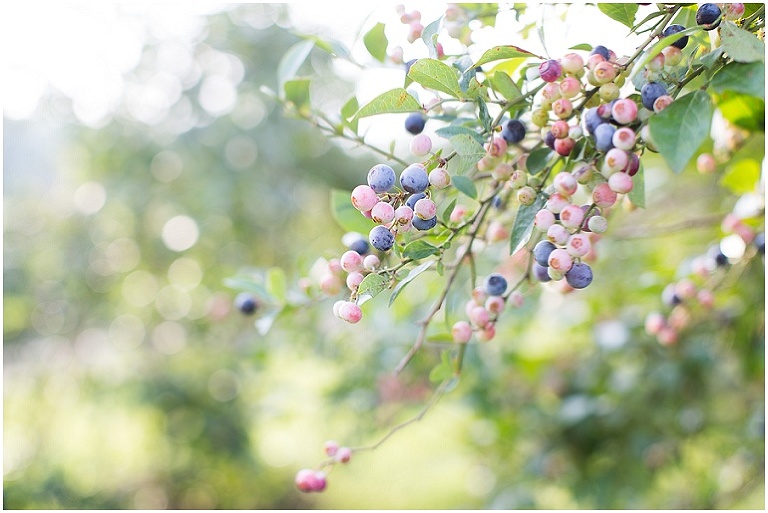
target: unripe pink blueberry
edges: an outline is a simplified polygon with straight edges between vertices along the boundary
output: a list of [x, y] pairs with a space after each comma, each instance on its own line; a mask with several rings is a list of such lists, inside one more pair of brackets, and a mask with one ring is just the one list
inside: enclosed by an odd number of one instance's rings
[[394, 211], [394, 218], [398, 225], [405, 225], [411, 222], [414, 215], [414, 211], [408, 205], [402, 205]]
[[376, 255], [371, 254], [364, 257], [363, 262], [363, 267], [368, 270], [372, 271], [378, 268], [381, 263], [379, 257]]
[[637, 118], [638, 110], [637, 104], [631, 99], [626, 98], [617, 100], [611, 107], [611, 114], [614, 120], [618, 123], [624, 125], [631, 123]]
[[354, 324], [360, 321], [362, 317], [362, 312], [359, 306], [353, 302], [348, 301], [339, 306], [339, 317], [343, 320], [351, 324]]
[[555, 244], [560, 246], [565, 245], [570, 235], [566, 228], [560, 224], [552, 224], [547, 231], [547, 238]]
[[450, 176], [446, 169], [442, 167], [439, 167], [434, 169], [430, 172], [428, 177], [430, 183], [434, 188], [439, 189], [443, 189], [449, 186], [451, 182]]
[[490, 316], [488, 311], [482, 306], [476, 306], [470, 310], [469, 315], [470, 322], [476, 326], [481, 328], [487, 325], [490, 320]]
[[659, 113], [671, 104], [675, 100], [669, 95], [662, 95], [655, 100], [653, 104], [653, 109], [655, 113]]
[[573, 53], [569, 53], [560, 58], [560, 62], [562, 70], [565, 73], [574, 75], [578, 77], [584, 75], [584, 60], [579, 54]]
[[617, 197], [617, 193], [611, 189], [608, 183], [601, 183], [594, 188], [592, 195], [593, 201], [597, 206], [602, 208], [609, 207], [615, 204]]
[[550, 130], [553, 136], [558, 139], [562, 139], [569, 136], [569, 130], [570, 128], [567, 122], [563, 120], [557, 120], [552, 126]]
[[341, 268], [348, 273], [359, 271], [363, 269], [363, 258], [360, 254], [355, 251], [349, 250], [342, 255], [339, 261]]
[[577, 228], [581, 226], [584, 218], [584, 213], [581, 207], [576, 205], [571, 204], [564, 207], [560, 213], [560, 221], [563, 226], [567, 228]]
[[565, 78], [561, 81], [559, 85], [559, 89], [561, 97], [570, 99], [576, 97], [580, 93], [581, 89], [581, 84], [579, 80], [575, 77], [570, 76]]
[[612, 140], [614, 147], [621, 150], [630, 151], [634, 148], [636, 139], [636, 133], [630, 127], [623, 127], [616, 130], [613, 135]]
[[485, 145], [485, 148], [488, 154], [492, 157], [499, 157], [505, 154], [507, 150], [507, 145], [506, 140], [501, 137], [494, 137], [492, 142]]
[[401, 64], [405, 61], [403, 61], [404, 52], [401, 46], [394, 47], [389, 55], [391, 61], [396, 64]]
[[328, 262], [328, 269], [331, 273], [336, 274], [340, 274], [343, 270], [342, 266], [341, 265], [340, 259], [336, 258], [331, 258]]
[[500, 221], [494, 221], [489, 223], [486, 233], [486, 237], [490, 243], [497, 242], [505, 240], [509, 237], [509, 232]]
[[554, 143], [554, 148], [557, 153], [562, 156], [569, 156], [575, 146], [575, 141], [569, 137], [562, 139], [556, 139]]
[[586, 67], [591, 71], [600, 63], [605, 62], [605, 58], [601, 55], [596, 53], [591, 55], [590, 55], [586, 63]]
[[616, 76], [616, 69], [614, 65], [608, 62], [599, 62], [593, 67], [592, 71], [594, 75], [597, 82], [602, 85], [607, 83], [613, 81]]
[[609, 176], [624, 169], [629, 164], [629, 157], [626, 151], [618, 148], [612, 148], [607, 151], [605, 156], [602, 169], [604, 176]]
[[623, 194], [629, 193], [633, 187], [633, 182], [632, 178], [626, 173], [618, 172], [620, 173], [615, 173], [609, 177], [608, 184], [612, 191]]
[[565, 248], [567, 252], [575, 258], [581, 258], [587, 255], [591, 248], [591, 244], [589, 236], [584, 233], [578, 233], [570, 236]]
[[505, 306], [505, 301], [503, 297], [499, 296], [491, 296], [486, 300], [485, 305], [485, 309], [489, 312], [493, 314], [499, 314], [504, 310]]
[[562, 97], [559, 88], [559, 84], [555, 83], [548, 83], [544, 85], [541, 91], [541, 95], [542, 99], [541, 103], [543, 108], [546, 108], [552, 105], [553, 102]]
[[423, 133], [416, 135], [411, 139], [409, 147], [411, 152], [414, 156], [423, 156], [427, 155], [430, 151], [432, 147], [432, 139], [426, 134]]
[[563, 194], [558, 193], [554, 193], [547, 199], [546, 206], [547, 209], [556, 214], [559, 214], [566, 206], [570, 204], [570, 197]]
[[536, 198], [536, 192], [533, 188], [529, 186], [525, 186], [520, 189], [517, 193], [517, 197], [518, 201], [521, 205], [529, 205], [533, 204]]
[[553, 182], [555, 189], [559, 194], [566, 196], [572, 196], [576, 191], [578, 187], [578, 182], [574, 176], [570, 173], [564, 171], [557, 174], [554, 179]]
[[690, 299], [695, 296], [697, 291], [696, 286], [691, 280], [687, 279], [682, 279], [675, 284], [675, 294], [682, 299]]
[[489, 171], [495, 167], [498, 161], [498, 159], [489, 155], [486, 155], [479, 160], [476, 165], [479, 171]]
[[557, 248], [550, 253], [548, 260], [549, 267], [557, 271], [564, 273], [569, 271], [573, 264], [573, 260], [570, 254], [565, 249]]
[[315, 491], [316, 485], [315, 471], [308, 469], [302, 469], [297, 472], [295, 478], [295, 484], [298, 489], [303, 492], [307, 493]]
[[573, 111], [573, 105], [571, 101], [567, 98], [561, 98], [554, 101], [552, 105], [552, 109], [556, 116], [561, 119], [567, 119], [572, 115]]
[[457, 204], [451, 212], [449, 220], [455, 223], [460, 221], [466, 216], [468, 212], [466, 206]]
[[452, 326], [451, 330], [452, 338], [455, 343], [467, 343], [471, 339], [473, 331], [471, 325], [466, 321], [458, 321]]
[[662, 54], [664, 55], [664, 62], [665, 66], [669, 67], [673, 67], [677, 65], [682, 61], [683, 57], [682, 50], [674, 46], [670, 45], [662, 50]]
[[336, 454], [339, 448], [339, 444], [335, 441], [331, 440], [329, 440], [324, 443], [324, 451], [327, 456], [332, 457]]
[[326, 294], [331, 296], [339, 293], [342, 287], [342, 283], [340, 277], [331, 273], [327, 273], [320, 277], [319, 282], [320, 289]]
[[362, 212], [370, 211], [379, 200], [374, 190], [369, 185], [359, 185], [352, 190], [351, 197], [352, 206]]
[[745, 7], [744, 3], [729, 3], [724, 6], [724, 13], [725, 19], [730, 20], [735, 20], [739, 19], [743, 16], [745, 11]]
[[659, 53], [650, 60], [646, 65], [646, 69], [652, 71], [656, 72], [658, 71], [662, 71], [665, 63], [665, 58], [663, 53]]
[[645, 330], [648, 335], [657, 335], [666, 325], [666, 320], [663, 314], [659, 312], [654, 311], [647, 314], [644, 325]]
[[387, 224], [393, 221], [395, 217], [395, 212], [393, 206], [387, 202], [383, 201], [379, 201], [372, 209], [371, 212], [371, 216], [374, 221], [381, 224]]
[[364, 278], [364, 275], [360, 272], [356, 271], [349, 274], [346, 279], [346, 284], [349, 290], [353, 292], [357, 290], [360, 284]]
[[477, 333], [477, 337], [478, 341], [483, 342], [489, 341], [493, 339], [496, 334], [496, 328], [494, 323], [489, 322], [483, 326]]
[[524, 296], [518, 291], [514, 291], [509, 295], [508, 302], [511, 306], [515, 308], [519, 308], [523, 306], [524, 302]]
[[473, 299], [468, 300], [465, 304], [464, 311], [465, 314], [468, 318], [472, 309], [478, 306], [481, 306], [481, 304], [484, 304], [485, 298], [484, 296], [483, 298], [479, 303], [477, 300]]
[[414, 214], [420, 218], [425, 220], [433, 218], [436, 214], [437, 208], [435, 204], [431, 199], [427, 198], [422, 198], [415, 203], [414, 208]]
[[675, 329], [668, 326], [663, 326], [656, 335], [659, 344], [666, 346], [675, 344], [678, 340], [678, 333]]
[[424, 29], [424, 26], [418, 21], [413, 21], [409, 26], [409, 31], [407, 35], [407, 40], [411, 43], [413, 43], [421, 37]]
[[593, 216], [588, 219], [587, 225], [590, 231], [597, 234], [601, 234], [605, 232], [608, 228], [608, 224], [607, 219], [601, 216]]
[[691, 323], [691, 314], [687, 307], [681, 305], [677, 305], [670, 312], [667, 322], [668, 326], [678, 331], [685, 329]]
[[336, 453], [334, 457], [335, 460], [340, 463], [346, 463], [350, 461], [352, 454], [352, 449], [348, 447], [340, 447]]
[[713, 307], [714, 303], [714, 295], [710, 290], [706, 289], [700, 289], [697, 294], [697, 299], [702, 306], [709, 309]]
[[555, 223], [555, 218], [554, 214], [550, 211], [546, 209], [542, 209], [537, 212], [534, 218], [534, 226], [539, 232], [546, 233], [551, 226]]
[[472, 298], [475, 302], [475, 307], [484, 303], [488, 296], [486, 291], [484, 287], [478, 286], [473, 289], [471, 293]]
[[708, 174], [712, 173], [716, 171], [717, 164], [714, 158], [711, 154], [707, 153], [703, 153], [698, 156], [696, 161], [697, 169], [700, 173], [704, 174]]
[[514, 171], [514, 169], [512, 165], [506, 162], [502, 162], [495, 167], [491, 173], [492, 178], [499, 181], [503, 181], [508, 180]]

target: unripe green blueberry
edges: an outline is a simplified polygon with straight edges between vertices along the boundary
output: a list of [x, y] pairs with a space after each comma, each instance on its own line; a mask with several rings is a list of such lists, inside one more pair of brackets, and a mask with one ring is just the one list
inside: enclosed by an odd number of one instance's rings
[[593, 201], [597, 206], [602, 208], [609, 207], [615, 204], [617, 197], [616, 192], [611, 189], [608, 183], [601, 183], [594, 188], [592, 195]]
[[601, 234], [605, 232], [608, 228], [608, 224], [607, 219], [601, 216], [593, 216], [588, 219], [588, 227], [590, 231], [597, 234]]
[[548, 275], [551, 280], [558, 281], [562, 280], [565, 276], [565, 273], [559, 270], [557, 270], [551, 267], [547, 267], [546, 269]]
[[560, 223], [566, 228], [576, 229], [580, 227], [584, 218], [584, 213], [581, 207], [573, 204], [565, 206], [560, 213]]
[[529, 205], [533, 204], [536, 198], [536, 192], [531, 186], [526, 186], [517, 191], [517, 196], [518, 202], [522, 205]]
[[451, 182], [450, 176], [446, 169], [442, 167], [438, 167], [429, 172], [429, 179], [430, 185], [436, 189], [443, 189], [449, 186]]
[[528, 179], [528, 185], [533, 188], [540, 188], [542, 184], [542, 181], [540, 177], [536, 176], [529, 176]]
[[432, 139], [426, 134], [422, 133], [417, 135], [416, 135], [411, 139], [409, 148], [412, 154], [419, 157], [427, 155], [431, 151], [432, 145]]
[[528, 183], [528, 179], [527, 174], [523, 171], [519, 169], [513, 171], [509, 179], [508, 184], [514, 191], [523, 187]]
[[618, 85], [613, 82], [609, 82], [603, 84], [599, 87], [598, 94], [601, 100], [605, 102], [609, 102], [619, 98], [620, 94], [620, 90]]
[[646, 146], [653, 151], [657, 151], [656, 145], [652, 139], [649, 126], [647, 124], [640, 130], [640, 135], [641, 139], [645, 142]]
[[682, 50], [674, 46], [671, 45], [662, 50], [662, 53], [664, 57], [664, 62], [665, 66], [670, 67], [676, 66], [682, 62], [683, 56]]
[[576, 125], [574, 126], [570, 126], [569, 129], [569, 137], [575, 141], [582, 137], [583, 135], [583, 130], [580, 126]]
[[471, 339], [473, 331], [469, 323], [465, 321], [457, 321], [452, 327], [451, 332], [454, 343], [467, 343]]
[[376, 222], [382, 224], [387, 224], [393, 221], [395, 215], [395, 211], [391, 204], [387, 202], [383, 201], [379, 201], [371, 210], [371, 218]]
[[572, 174], [578, 183], [584, 184], [588, 183], [591, 179], [594, 173], [594, 167], [590, 164], [585, 164], [574, 168]]
[[536, 126], [540, 127], [544, 127], [548, 125], [549, 121], [549, 114], [543, 109], [537, 109], [532, 112], [531, 117], [531, 122]]

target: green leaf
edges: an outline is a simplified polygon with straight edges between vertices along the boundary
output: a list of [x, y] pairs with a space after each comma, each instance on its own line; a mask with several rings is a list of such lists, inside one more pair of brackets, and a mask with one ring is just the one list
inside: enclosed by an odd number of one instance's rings
[[476, 187], [473, 181], [469, 178], [461, 175], [457, 175], [452, 177], [451, 183], [453, 184], [455, 188], [467, 196], [473, 199], [477, 199], [477, 192]]
[[259, 318], [254, 321], [254, 325], [257, 331], [261, 336], [265, 336], [269, 331], [280, 314], [281, 314], [283, 310], [281, 307], [276, 309], [272, 309], [262, 314]]
[[765, 98], [765, 66], [763, 62], [744, 63], [732, 62], [722, 68], [713, 78], [711, 82], [711, 89], [720, 94], [727, 90], [761, 98]]
[[403, 88], [396, 88], [381, 94], [362, 107], [355, 116], [355, 119], [386, 113], [400, 113], [421, 111], [422, 107], [420, 103]]
[[441, 24], [443, 17], [441, 17], [429, 24], [423, 29], [421, 38], [424, 42], [428, 49], [430, 58], [436, 59], [438, 58], [436, 44], [439, 32], [441, 28]]
[[575, 50], [590, 51], [593, 49], [592, 45], [584, 43], [580, 44], [578, 44], [571, 47], [568, 49]]
[[764, 42], [759, 40], [755, 35], [745, 30], [738, 27], [733, 23], [729, 21], [723, 21], [720, 28], [721, 44], [726, 53], [735, 61], [744, 63], [755, 62], [764, 62], [765, 58], [765, 46]]
[[280, 302], [285, 302], [287, 290], [287, 281], [285, 273], [283, 269], [278, 267], [273, 267], [268, 269], [266, 275], [266, 289], [272, 296]]
[[728, 166], [719, 183], [734, 193], [738, 195], [755, 191], [756, 185], [760, 176], [760, 163], [756, 160], [749, 158], [738, 161]]
[[419, 260], [439, 253], [439, 249], [423, 240], [415, 240], [406, 245], [403, 251], [403, 256], [415, 260]]
[[717, 106], [724, 118], [733, 124], [741, 128], [751, 131], [765, 131], [765, 104], [764, 100], [756, 97], [726, 91], [718, 101]]
[[526, 167], [529, 173], [533, 175], [537, 174], [546, 168], [552, 154], [552, 150], [547, 147], [542, 147], [531, 152], [526, 159]]
[[651, 117], [649, 123], [651, 135], [656, 147], [671, 168], [673, 172], [680, 173], [693, 156], [709, 134], [713, 110], [713, 106], [709, 95], [700, 89], [676, 100], [661, 112]]
[[267, 292], [262, 283], [264, 279], [260, 276], [248, 275], [246, 276], [242, 276], [228, 277], [223, 280], [225, 286], [238, 290], [250, 292], [256, 295], [267, 302], [272, 303], [274, 298]]
[[433, 89], [450, 95], [454, 97], [461, 97], [462, 93], [458, 81], [458, 77], [455, 71], [449, 66], [435, 59], [426, 58], [420, 59], [411, 66], [408, 75], [413, 81], [429, 89]]
[[482, 145], [473, 136], [466, 134], [459, 134], [450, 138], [450, 142], [458, 154], [460, 161], [459, 169], [454, 173], [459, 175], [464, 173], [473, 168], [478, 161], [486, 155], [486, 152]]
[[535, 57], [539, 59], [544, 59], [544, 58], [528, 51], [512, 45], [505, 45], [503, 46], [497, 46], [490, 49], [483, 53], [479, 60], [471, 66], [475, 68], [489, 62], [505, 59], [522, 58], [528, 58]]
[[382, 23], [378, 23], [364, 35], [363, 40], [365, 47], [372, 56], [380, 62], [384, 62], [387, 56], [386, 52], [388, 43], [385, 33], [385, 25]]
[[638, 4], [634, 3], [621, 3], [617, 4], [611, 3], [598, 3], [597, 5], [600, 11], [609, 17], [625, 25], [631, 30], [635, 24], [635, 17], [638, 10]]
[[511, 102], [516, 100], [522, 97], [522, 92], [507, 74], [502, 71], [497, 71], [492, 76], [491, 80], [494, 89], [502, 95], [506, 99]]
[[468, 135], [480, 145], [485, 144], [485, 139], [473, 129], [459, 125], [449, 125], [435, 130], [435, 134], [446, 139], [450, 139], [457, 135]]
[[641, 208], [645, 208], [645, 195], [644, 174], [644, 170], [641, 161], [638, 171], [633, 177], [633, 187], [628, 196], [630, 201], [636, 206]]
[[312, 49], [315, 45], [315, 41], [311, 40], [304, 40], [294, 45], [286, 51], [278, 64], [277, 70], [277, 74], [279, 89], [283, 89], [283, 85], [289, 80], [295, 77], [299, 69], [306, 59]]
[[389, 306], [391, 306], [397, 297], [408, 284], [434, 264], [435, 260], [430, 260], [419, 265], [411, 270], [407, 276], [401, 281], [397, 285], [394, 289], [392, 294], [389, 300]]
[[450, 360], [450, 350], [444, 350], [441, 354], [441, 362], [432, 369], [429, 374], [429, 378], [432, 383], [440, 383], [451, 378], [454, 374], [454, 370]]
[[359, 108], [358, 102], [357, 98], [354, 96], [348, 100], [342, 108], [340, 113], [342, 119], [347, 126], [356, 134], [358, 130], [358, 119], [351, 119]]
[[[654, 12], [645, 17], [644, 19], [639, 22], [635, 23], [635, 24], [631, 29], [630, 33], [634, 32], [637, 30], [650, 20], [660, 16], [666, 15], [664, 11], [654, 11]], [[588, 49], [591, 50], [591, 48]]]
[[357, 301], [360, 305], [371, 299], [387, 288], [389, 284], [389, 279], [384, 276], [375, 273], [367, 274], [358, 287], [357, 292]]
[[285, 99], [294, 104], [296, 108], [300, 110], [309, 105], [309, 95], [310, 79], [293, 79], [285, 82], [284, 87]]
[[332, 216], [339, 226], [346, 231], [357, 232], [367, 234], [374, 225], [372, 221], [364, 216], [352, 205], [349, 192], [337, 189], [331, 189], [331, 210]]
[[457, 202], [457, 198], [453, 198], [444, 209], [440, 217], [440, 218], [444, 223], [448, 223], [450, 220], [450, 216]]
[[338, 41], [331, 39], [326, 40], [314, 35], [302, 35], [303, 38], [313, 41], [315, 43], [316, 47], [334, 56], [345, 59], [349, 59], [349, 51], [345, 46]]
[[533, 224], [536, 213], [543, 208], [546, 202], [546, 198], [543, 194], [539, 194], [532, 205], [521, 205], [518, 209], [513, 225], [510, 237], [510, 254], [514, 254], [528, 242], [533, 228]]
[[493, 121], [488, 110], [486, 103], [480, 97], [475, 101], [478, 105], [479, 116], [483, 126], [484, 130], [488, 133], [492, 133], [493, 129]]
[[711, 69], [724, 53], [722, 47], [719, 47], [714, 50], [701, 56], [698, 60], [700, 63], [704, 65], [707, 69]]

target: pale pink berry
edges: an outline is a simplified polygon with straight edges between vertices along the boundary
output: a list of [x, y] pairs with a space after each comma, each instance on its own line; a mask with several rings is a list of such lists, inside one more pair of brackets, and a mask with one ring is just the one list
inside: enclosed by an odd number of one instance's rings
[[569, 136], [569, 132], [570, 128], [568, 124], [565, 120], [558, 120], [551, 126], [550, 130], [553, 136], [557, 139], [563, 139]]
[[575, 146], [575, 141], [569, 137], [562, 139], [556, 139], [554, 142], [554, 148], [557, 153], [562, 156], [569, 156]]
[[480, 303], [479, 302], [474, 299], [471, 299], [466, 302], [465, 306], [464, 311], [468, 318], [472, 309], [478, 306], [485, 301], [485, 297], [484, 296]]
[[560, 172], [554, 178], [553, 182], [556, 192], [564, 196], [572, 196], [576, 191], [578, 187], [578, 182], [572, 174], [568, 172]]
[[404, 52], [402, 46], [397, 46], [392, 49], [392, 51], [389, 56], [391, 61], [396, 64], [402, 64], [403, 62]]
[[297, 472], [295, 479], [295, 484], [300, 491], [307, 493], [315, 491], [316, 484], [315, 471], [308, 469], [302, 469]]
[[508, 299], [509, 304], [515, 308], [519, 308], [523, 306], [524, 302], [524, 296], [518, 291], [513, 291], [510, 295]]
[[342, 286], [342, 282], [339, 276], [331, 273], [327, 273], [322, 276], [319, 280], [319, 285], [321, 290], [326, 294], [332, 296], [338, 294], [340, 291]]
[[564, 207], [560, 213], [560, 221], [563, 226], [567, 228], [579, 228], [583, 222], [584, 216], [584, 212], [580, 206], [570, 204]]
[[351, 324], [354, 324], [360, 321], [362, 317], [362, 312], [359, 306], [353, 302], [348, 301], [339, 306], [339, 317], [343, 320]]
[[333, 314], [335, 317], [340, 318], [340, 309], [341, 305], [346, 301], [342, 300], [339, 300], [334, 303], [334, 304], [332, 308]]
[[349, 290], [353, 292], [357, 290], [360, 284], [364, 278], [363, 273], [356, 271], [349, 274], [346, 279], [346, 284]]
[[557, 248], [550, 253], [548, 260], [549, 266], [555, 270], [565, 273], [573, 266], [573, 260], [570, 254], [565, 249]]
[[452, 327], [451, 332], [454, 343], [467, 343], [471, 339], [473, 331], [471, 325], [466, 321], [457, 321]]
[[637, 104], [632, 99], [620, 99], [614, 103], [611, 109], [611, 115], [617, 123], [624, 125], [631, 123], [637, 118], [638, 110]]
[[677, 305], [672, 310], [669, 315], [667, 323], [672, 328], [678, 331], [685, 329], [691, 323], [691, 315], [688, 309], [682, 305]]
[[477, 336], [478, 341], [482, 342], [491, 341], [495, 336], [496, 332], [495, 323], [488, 322], [478, 331]]
[[573, 111], [573, 104], [569, 99], [565, 98], [561, 98], [553, 102], [552, 109], [556, 116], [561, 119], [566, 119], [570, 117]]
[[683, 56], [682, 50], [674, 46], [671, 45], [662, 50], [662, 54], [664, 55], [664, 62], [665, 66], [670, 67], [674, 67], [682, 62]]
[[655, 113], [659, 113], [672, 103], [675, 100], [669, 95], [662, 95], [655, 100], [653, 104], [653, 109]]
[[596, 64], [592, 69], [592, 71], [598, 84], [605, 84], [609, 82], [613, 81], [616, 76], [616, 67], [612, 64], [608, 62], [604, 61]]
[[405, 225], [411, 222], [414, 216], [414, 212], [410, 207], [406, 205], [402, 205], [395, 210], [395, 219], [398, 225]]
[[710, 290], [706, 289], [700, 289], [697, 294], [697, 298], [699, 302], [703, 307], [708, 308], [712, 308], [714, 304], [714, 295]]
[[450, 217], [450, 222], [458, 222], [462, 220], [466, 216], [468, 212], [466, 207], [462, 205], [457, 204], [452, 211]]
[[470, 310], [469, 317], [471, 322], [476, 326], [481, 328], [485, 326], [490, 320], [490, 316], [488, 311], [482, 306], [476, 306]]
[[472, 299], [476, 302], [476, 306], [482, 304], [486, 300], [488, 296], [486, 291], [484, 287], [478, 286], [473, 289], [471, 293]]
[[349, 250], [344, 253], [339, 260], [341, 268], [348, 273], [359, 271], [363, 269], [363, 258], [360, 254], [353, 250]]
[[445, 168], [439, 167], [434, 169], [430, 172], [428, 177], [430, 183], [434, 188], [439, 189], [443, 189], [449, 186], [451, 182], [450, 176]]
[[566, 206], [570, 204], [570, 200], [569, 196], [556, 192], [549, 197], [546, 203], [546, 208], [552, 212], [556, 214], [560, 213]]
[[588, 219], [587, 225], [590, 231], [597, 234], [601, 234], [605, 232], [608, 228], [608, 224], [607, 219], [601, 216], [593, 216]]
[[[608, 183], [601, 183], [594, 188], [592, 195], [593, 201], [598, 207], [603, 208], [609, 207], [615, 204], [617, 197], [617, 193], [611, 189]], [[620, 175], [625, 173], [616, 173]]]
[[417, 135], [416, 135], [411, 139], [409, 147], [412, 154], [418, 157], [427, 155], [431, 151], [432, 145], [432, 139], [426, 134], [422, 133]]
[[348, 447], [340, 447], [336, 453], [334, 457], [335, 460], [340, 463], [346, 463], [350, 461], [352, 454], [352, 449]]
[[332, 457], [336, 454], [339, 448], [339, 444], [335, 441], [331, 440], [329, 440], [324, 443], [324, 450], [327, 456]]
[[606, 153], [601, 170], [604, 176], [609, 176], [626, 168], [629, 163], [629, 157], [626, 151], [618, 148], [612, 148]]
[[541, 94], [543, 99], [548, 101], [548, 103], [550, 106], [553, 102], [561, 97], [559, 86], [559, 84], [552, 82], [548, 82], [542, 89]]
[[707, 153], [703, 153], [698, 156], [696, 161], [697, 169], [700, 173], [705, 174], [709, 174], [715, 172], [717, 164], [714, 158], [711, 154]]
[[650, 60], [646, 65], [647, 70], [656, 72], [658, 71], [662, 71], [665, 63], [665, 58], [663, 53], [659, 53]]
[[395, 216], [395, 211], [392, 205], [387, 202], [383, 201], [379, 201], [371, 210], [371, 218], [376, 222], [382, 224], [387, 224], [394, 220]]
[[374, 190], [369, 185], [359, 185], [351, 192], [351, 200], [353, 207], [362, 212], [370, 211], [379, 200]]
[[578, 233], [570, 236], [565, 248], [567, 252], [575, 258], [581, 258], [587, 255], [591, 248], [591, 244], [589, 236], [584, 233]]
[[381, 263], [379, 257], [376, 255], [371, 254], [364, 257], [363, 262], [363, 267], [367, 270], [372, 271], [378, 268]]
[[608, 180], [608, 184], [611, 190], [617, 193], [625, 194], [630, 192], [633, 187], [633, 182], [632, 177], [627, 174], [628, 173], [619, 172], [610, 176]]
[[507, 145], [506, 140], [500, 137], [494, 137], [493, 142], [485, 144], [485, 148], [489, 156], [496, 158], [500, 157], [506, 153], [507, 149]]
[[485, 305], [485, 309], [489, 312], [493, 314], [499, 314], [504, 310], [505, 306], [505, 301], [503, 297], [499, 296], [491, 296], [486, 300]]
[[556, 221], [554, 215], [550, 210], [542, 209], [537, 212], [534, 218], [534, 227], [539, 231], [543, 233], [547, 231]]
[[486, 233], [486, 237], [490, 243], [497, 242], [505, 240], [509, 237], [509, 232], [500, 221], [492, 221], [488, 226]]
[[649, 313], [646, 317], [644, 325], [645, 330], [647, 334], [652, 335], [657, 335], [666, 325], [666, 320], [663, 314], [654, 311]]
[[616, 130], [613, 135], [612, 140], [614, 147], [621, 150], [630, 151], [634, 148], [636, 139], [636, 133], [630, 127], [623, 127]]
[[343, 270], [341, 266], [340, 260], [336, 258], [331, 258], [328, 262], [328, 269], [331, 273], [336, 274], [340, 274]]
[[407, 35], [407, 40], [411, 43], [413, 43], [420, 38], [424, 30], [424, 26], [418, 21], [413, 21], [409, 27], [409, 31]]
[[581, 90], [581, 84], [579, 80], [572, 76], [570, 76], [565, 78], [560, 82], [559, 87], [560, 93], [563, 98], [567, 98], [569, 99], [573, 98], [579, 94]]
[[492, 170], [491, 175], [495, 180], [502, 181], [508, 180], [514, 171], [513, 165], [503, 162], [499, 164]]
[[573, 53], [568, 53], [559, 59], [563, 73], [574, 75], [578, 77], [584, 74], [584, 60], [579, 54]]
[[426, 198], [422, 198], [415, 203], [414, 208], [414, 214], [422, 219], [429, 219], [433, 218], [436, 214], [437, 207], [434, 202], [430, 199]]
[[688, 299], [692, 298], [696, 295], [697, 289], [695, 284], [691, 280], [687, 279], [682, 279], [675, 284], [675, 294], [682, 299]]
[[520, 169], [514, 171], [509, 178], [509, 186], [513, 189], [520, 189], [528, 184], [527, 174]]
[[564, 245], [567, 241], [570, 235], [566, 228], [560, 224], [553, 224], [547, 231], [547, 238], [552, 242], [557, 245]]
[[479, 160], [476, 165], [479, 171], [490, 171], [497, 165], [498, 159], [489, 155], [486, 155]]

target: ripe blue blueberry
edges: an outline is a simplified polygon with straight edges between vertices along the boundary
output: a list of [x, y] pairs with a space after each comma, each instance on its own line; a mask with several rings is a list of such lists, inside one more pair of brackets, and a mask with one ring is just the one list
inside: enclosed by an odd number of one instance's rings
[[642, 86], [641, 91], [642, 105], [649, 110], [653, 110], [653, 105], [657, 98], [667, 94], [666, 88], [661, 84], [657, 82], [648, 82]]
[[497, 273], [494, 273], [486, 277], [484, 281], [484, 288], [486, 293], [490, 296], [499, 296], [503, 295], [507, 288], [507, 281], [502, 275]]
[[766, 233], [762, 232], [756, 235], [754, 241], [753, 241], [759, 253], [764, 254], [765, 252], [765, 234]]
[[383, 251], [387, 251], [391, 249], [394, 244], [394, 235], [384, 225], [378, 225], [371, 229], [369, 236], [369, 241], [372, 246], [378, 250]]
[[536, 244], [533, 250], [533, 255], [536, 262], [543, 267], [549, 267], [548, 258], [549, 260], [550, 253], [556, 249], [556, 245], [547, 240], [542, 240]]
[[371, 168], [367, 176], [367, 184], [378, 194], [386, 192], [394, 186], [396, 177], [394, 170], [390, 166], [383, 164], [378, 164]]
[[594, 47], [590, 53], [590, 55], [598, 54], [601, 55], [607, 62], [610, 58], [610, 53], [609, 49], [602, 45], [598, 45]]
[[592, 282], [593, 274], [589, 265], [585, 263], [574, 263], [570, 269], [570, 270], [565, 273], [565, 277], [568, 284], [575, 289], [582, 289], [588, 286]]
[[348, 247], [350, 250], [354, 251], [362, 256], [368, 252], [369, 246], [368, 242], [364, 238], [360, 238], [351, 242]]
[[514, 119], [507, 122], [504, 126], [501, 133], [502, 138], [504, 138], [507, 143], [518, 143], [522, 141], [526, 134], [526, 125], [517, 119]]
[[412, 164], [403, 170], [400, 176], [400, 183], [402, 188], [406, 191], [412, 193], [419, 193], [424, 191], [429, 184], [428, 175], [424, 167], [418, 164]]
[[429, 219], [424, 220], [417, 216], [413, 216], [412, 223], [413, 227], [420, 231], [426, 231], [431, 229], [436, 226], [437, 222], [437, 217], [435, 216]]
[[242, 292], [236, 296], [234, 303], [236, 308], [241, 312], [246, 315], [250, 315], [254, 313], [257, 309], [257, 305], [256, 298], [251, 294], [247, 292]]
[[532, 270], [535, 277], [539, 282], [545, 283], [551, 281], [552, 278], [550, 277], [548, 272], [548, 268], [541, 265], [537, 262], [534, 262], [532, 266]]
[[[662, 33], [662, 37], [666, 37], [680, 32], [686, 29], [684, 26], [677, 24], [667, 26]], [[687, 44], [690, 37], [684, 36], [679, 39], [670, 45], [682, 50]]]
[[703, 29], [708, 31], [716, 28], [720, 23], [721, 9], [714, 3], [705, 3], [699, 7], [696, 13], [696, 21], [698, 25], [702, 26]]
[[407, 117], [405, 121], [405, 126], [406, 130], [412, 134], [416, 135], [421, 133], [425, 127], [426, 119], [424, 115], [420, 112], [414, 112]]
[[554, 150], [555, 148], [555, 141], [556, 137], [552, 132], [551, 130], [547, 132], [546, 133], [544, 137], [544, 143], [550, 148]]
[[616, 129], [613, 125], [606, 123], [600, 125], [595, 129], [594, 136], [596, 149], [603, 152], [610, 150], [613, 146], [613, 135]]
[[419, 193], [413, 194], [412, 194], [407, 198], [406, 202], [406, 206], [410, 207], [412, 210], [415, 209], [415, 204], [421, 199], [426, 198], [426, 194], [422, 192]]
[[726, 255], [721, 252], [719, 245], [712, 245], [707, 252], [708, 256], [713, 259], [718, 267], [722, 267], [728, 265], [729, 261]]
[[408, 74], [412, 65], [418, 60], [416, 59], [412, 59], [404, 63], [405, 70], [406, 74]]
[[607, 120], [601, 117], [598, 112], [598, 108], [594, 107], [586, 110], [584, 115], [586, 130], [587, 128], [588, 133], [593, 134], [595, 130], [598, 126], [607, 122]]

